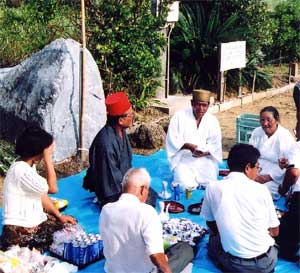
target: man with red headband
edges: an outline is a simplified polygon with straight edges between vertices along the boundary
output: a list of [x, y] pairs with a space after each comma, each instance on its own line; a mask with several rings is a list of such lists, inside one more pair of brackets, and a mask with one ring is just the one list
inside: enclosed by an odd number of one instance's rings
[[132, 158], [132, 153], [130, 143], [127, 135], [124, 129], [131, 127], [133, 122], [133, 111], [127, 96], [124, 92], [117, 92], [107, 97], [105, 101], [107, 112], [107, 123], [98, 133], [93, 141], [89, 151], [89, 158], [90, 166], [84, 179], [83, 187], [91, 191], [95, 192], [101, 207], [107, 203], [117, 201], [121, 193], [121, 185], [122, 179], [127, 170], [131, 168]]

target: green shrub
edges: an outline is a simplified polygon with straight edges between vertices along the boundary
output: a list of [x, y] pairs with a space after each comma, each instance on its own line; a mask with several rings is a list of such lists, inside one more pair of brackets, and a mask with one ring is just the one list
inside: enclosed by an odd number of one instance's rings
[[159, 30], [163, 23], [164, 11], [160, 17], [155, 17], [151, 12], [151, 0], [127, 1], [104, 0], [95, 2], [89, 1], [87, 11], [89, 29], [93, 35], [89, 35], [88, 45], [97, 61], [104, 83], [104, 89], [106, 94], [113, 91], [123, 90], [127, 91], [133, 103], [136, 108], [143, 108], [148, 104], [148, 100], [154, 96], [157, 87], [159, 83], [156, 79], [160, 76], [161, 68], [161, 52], [166, 45], [165, 37]]
[[265, 52], [270, 60], [280, 58], [288, 62], [291, 61], [300, 61], [300, 1], [287, 0], [278, 4], [275, 8], [273, 15], [275, 21], [277, 26], [277, 30], [273, 37], [273, 43], [271, 48], [265, 48]]

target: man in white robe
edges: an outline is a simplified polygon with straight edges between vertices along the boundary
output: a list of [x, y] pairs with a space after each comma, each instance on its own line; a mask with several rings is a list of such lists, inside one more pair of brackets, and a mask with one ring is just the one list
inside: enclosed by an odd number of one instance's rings
[[194, 90], [190, 108], [179, 111], [175, 113], [170, 122], [167, 135], [166, 146], [167, 154], [171, 169], [174, 174], [174, 183], [179, 183], [182, 188], [194, 188], [200, 185], [205, 186], [212, 181], [217, 180], [218, 172], [218, 162], [222, 162], [222, 139], [220, 126], [218, 120], [211, 114], [207, 112], [209, 106], [210, 96], [210, 92], [205, 90]]

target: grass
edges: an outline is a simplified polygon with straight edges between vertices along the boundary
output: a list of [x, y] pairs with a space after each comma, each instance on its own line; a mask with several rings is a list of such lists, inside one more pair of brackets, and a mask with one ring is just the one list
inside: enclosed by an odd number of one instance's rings
[[283, 64], [279, 65], [267, 65], [262, 67], [262, 71], [266, 72], [272, 76], [275, 75], [288, 75], [289, 73], [289, 64]]

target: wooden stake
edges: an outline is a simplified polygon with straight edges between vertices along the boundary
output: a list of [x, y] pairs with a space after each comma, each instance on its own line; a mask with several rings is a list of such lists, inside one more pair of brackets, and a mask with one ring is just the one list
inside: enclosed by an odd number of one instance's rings
[[81, 92], [80, 123], [80, 149], [81, 162], [86, 161], [87, 157], [87, 149], [84, 147], [85, 143], [85, 137], [84, 133], [85, 125], [84, 121], [85, 109], [85, 105], [86, 83], [86, 77], [85, 79], [86, 71], [86, 60], [85, 55], [86, 43], [85, 22], [85, 0], [81, 0], [81, 20], [82, 42], [82, 47], [80, 52], [81, 60]]

